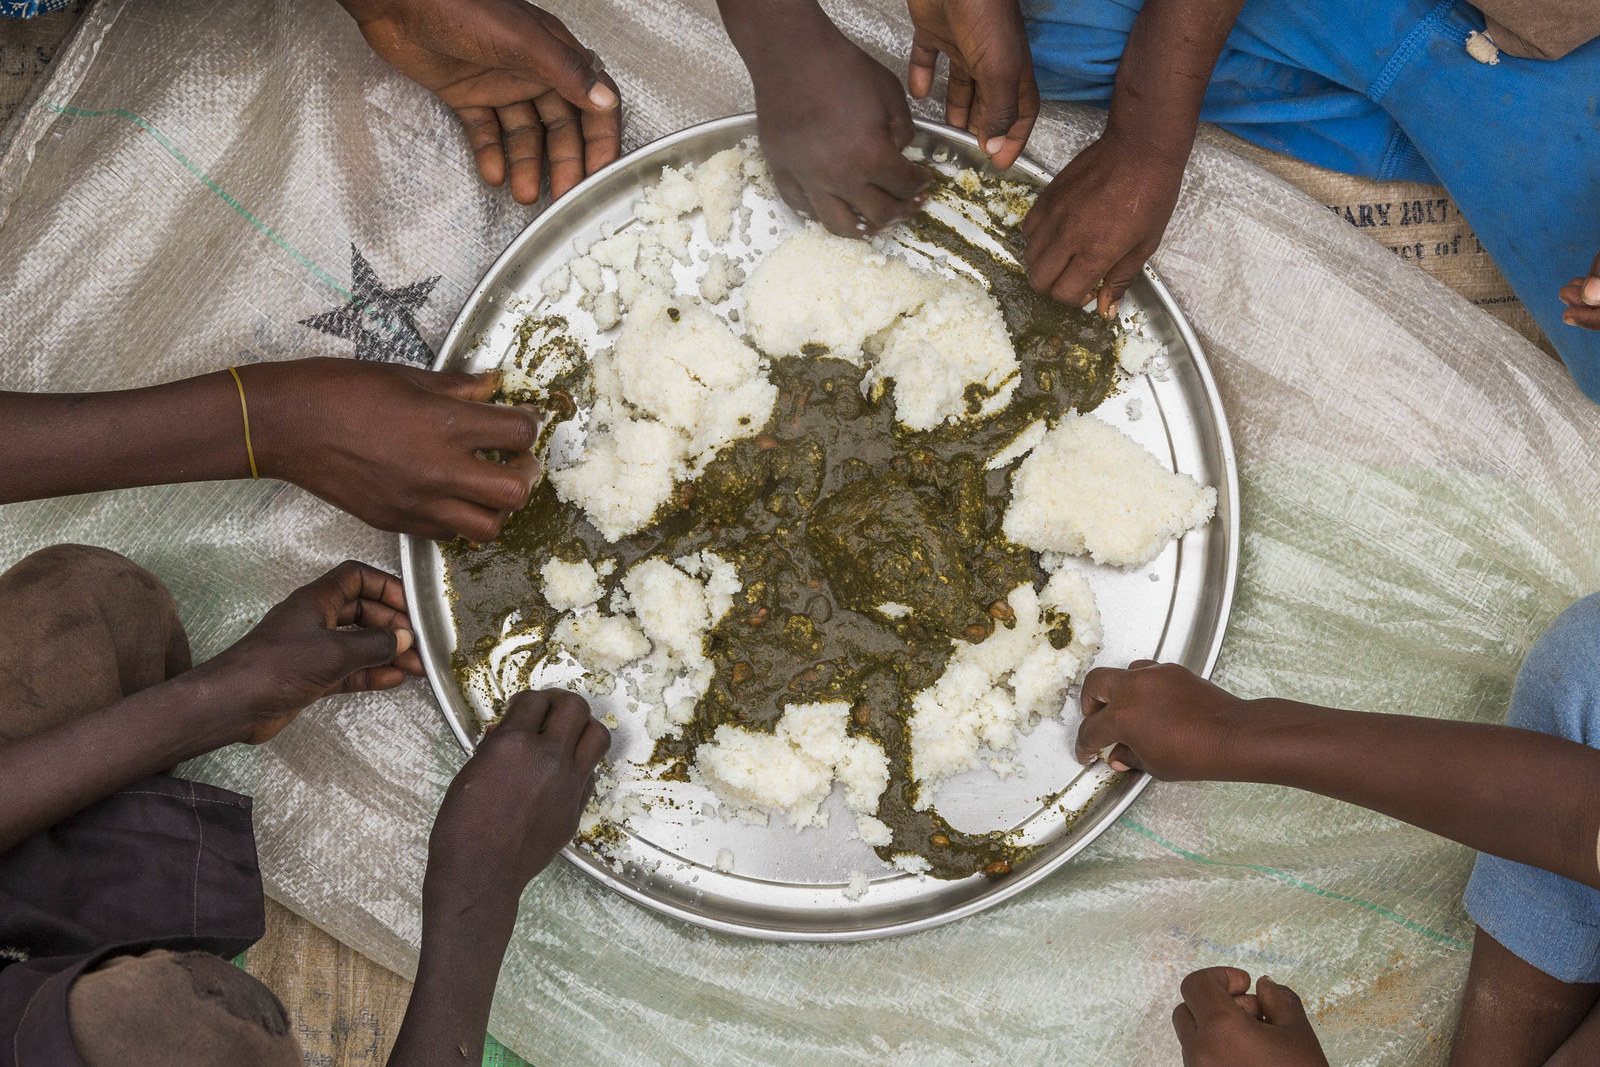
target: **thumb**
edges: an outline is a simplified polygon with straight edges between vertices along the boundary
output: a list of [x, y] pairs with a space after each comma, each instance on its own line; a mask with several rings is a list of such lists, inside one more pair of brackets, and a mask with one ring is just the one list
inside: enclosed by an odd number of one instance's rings
[[1107, 271], [1097, 298], [1097, 310], [1102, 317], [1109, 318], [1116, 314], [1121, 299], [1128, 287], [1139, 273], [1147, 258], [1141, 251], [1135, 250], [1120, 260]]
[[991, 155], [997, 154], [1003, 146], [1005, 136], [1019, 120], [1020, 66], [1011, 56], [986, 58], [974, 66], [972, 74], [976, 85], [976, 98], [968, 129], [984, 143], [985, 150]]
[[1303, 1026], [1309, 1028], [1310, 1024], [1299, 996], [1289, 987], [1282, 985], [1264, 975], [1256, 981], [1256, 994], [1264, 1020], [1270, 1024], [1289, 1027]]
[[542, 40], [530, 42], [532, 55], [539, 57], [538, 66], [540, 75], [561, 96], [576, 107], [588, 111], [614, 109], [619, 103], [616, 93], [600, 79], [595, 54], [583, 46], [557, 18], [533, 7], [530, 12]]
[[328, 636], [333, 640], [339, 676], [334, 684], [342, 683], [358, 672], [391, 663], [403, 649], [400, 634], [405, 633], [405, 647], [410, 647], [410, 632], [377, 627], [344, 631], [331, 631]]

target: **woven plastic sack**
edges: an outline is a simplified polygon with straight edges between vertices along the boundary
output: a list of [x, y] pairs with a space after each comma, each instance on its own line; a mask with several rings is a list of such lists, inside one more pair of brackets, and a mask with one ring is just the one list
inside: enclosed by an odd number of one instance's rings
[[[1268, 974], [1300, 990], [1336, 1064], [1443, 1063], [1472, 933], [1460, 903], [1471, 852], [1379, 816], [1293, 792], [1241, 785], [1155, 786], [1114, 828], [1045, 884], [978, 916], [915, 936], [855, 945], [778, 945], [715, 935], [655, 916], [557, 863], [530, 887], [495, 1002], [492, 1032], [534, 1062], [838, 1064], [1036, 1063], [1177, 1064], [1168, 1017], [1186, 971], [1221, 962]], [[1203, 338], [1232, 424], [1242, 477], [1243, 553], [1239, 595], [1217, 678], [1245, 696], [1269, 693], [1367, 709], [1496, 721], [1525, 648], [1561, 607], [1600, 584], [1600, 420], [1557, 363], [1281, 182], [1222, 152], [1200, 147], [1156, 265]], [[330, 0], [98, 0], [11, 135], [0, 165], [0, 327], [10, 343], [0, 388], [97, 389], [147, 383], [249, 361], [333, 353], [422, 358], [418, 345], [330, 334], [304, 321], [437, 277], [414, 316], [419, 341], [436, 345], [476, 279], [532, 214], [478, 183], [453, 116], [371, 56], [347, 17]], [[461, 755], [420, 683], [389, 694], [327, 701], [263, 749], [231, 748], [188, 766], [187, 772], [255, 796], [261, 858], [270, 894], [382, 964], [413, 971], [427, 830]], [[290, 486], [240, 482], [130, 491], [0, 508], [0, 565], [53, 541], [96, 542], [133, 556], [173, 588], [200, 657], [216, 653], [287, 592], [345, 556], [395, 567], [396, 543]], [[745, 77], [708, 0], [575, 0], [548, 5], [602, 55], [626, 94], [628, 146], [751, 105]], [[899, 0], [872, 0], [833, 13], [878, 56], [898, 68], [910, 33]], [[1097, 131], [1097, 114], [1048, 106], [1029, 153], [1057, 167]]]

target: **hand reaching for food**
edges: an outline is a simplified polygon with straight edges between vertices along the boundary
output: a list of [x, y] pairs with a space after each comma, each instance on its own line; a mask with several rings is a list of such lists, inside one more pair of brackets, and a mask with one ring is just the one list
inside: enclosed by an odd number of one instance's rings
[[548, 168], [551, 197], [558, 198], [619, 155], [621, 120], [617, 86], [597, 65], [596, 59], [555, 16], [520, 0], [341, 0], [374, 51], [394, 68], [435, 93], [454, 110], [465, 127], [480, 175], [490, 185], [499, 186], [509, 178], [514, 200], [530, 205], [539, 198], [543, 172]]
[[515, 901], [525, 887], [573, 837], [592, 789], [595, 769], [610, 747], [610, 732], [592, 717], [584, 699], [561, 689], [519, 692], [508, 701], [502, 721], [486, 734], [445, 795], [430, 840], [425, 897], [428, 904], [490, 890]]
[[1110, 125], [1102, 136], [1073, 158], [1039, 197], [1022, 224], [1029, 281], [1034, 288], [1072, 306], [1083, 306], [1093, 298], [1101, 316], [1112, 316], [1124, 292], [1158, 246], [1177, 201], [1189, 147], [1169, 152], [1125, 136]]
[[931, 93], [937, 59], [941, 53], [949, 58], [949, 79], [946, 100], [946, 122], [975, 135], [997, 167], [1010, 167], [1025, 146], [1041, 105], [1026, 30], [1017, 0], [909, 0], [909, 13], [915, 28], [909, 66], [909, 90], [919, 100]]
[[914, 133], [910, 108], [898, 79], [838, 31], [813, 0], [723, 0], [720, 4], [729, 33], [749, 68], [755, 91], [761, 145], [777, 188], [791, 208], [820, 222], [837, 235], [859, 237], [916, 214], [930, 174], [901, 155]]
[[498, 386], [498, 375], [441, 373], [392, 365], [326, 358], [255, 364], [239, 370], [250, 407], [253, 445], [263, 475], [290, 481], [378, 528], [443, 540], [459, 536], [478, 542], [493, 540], [512, 511], [525, 505], [542, 471], [533, 448], [542, 423], [530, 408], [486, 403]]
[[412, 628], [401, 581], [395, 576], [356, 561], [347, 561], [296, 591], [271, 609], [243, 639], [195, 670], [195, 679], [217, 687], [219, 713], [239, 718], [236, 739], [257, 745], [272, 739], [306, 707], [327, 695], [392, 689], [411, 675], [422, 675], [421, 659], [412, 646]]
[[1076, 743], [1076, 758], [1084, 765], [1109, 748], [1108, 761], [1116, 770], [1140, 769], [1161, 780], [1227, 780], [1233, 776], [1228, 743], [1239, 726], [1245, 702], [1180, 666], [1139, 659], [1125, 669], [1097, 667], [1084, 678], [1080, 700], [1083, 717]]
[[1181, 1045], [1184, 1067], [1327, 1067], [1328, 1063], [1298, 995], [1291, 989], [1263, 975], [1257, 980], [1254, 994], [1250, 992], [1250, 974], [1234, 967], [1212, 967], [1192, 972], [1181, 983], [1182, 1002], [1173, 1010], [1172, 1023]]
[[1597, 255], [1586, 277], [1574, 277], [1559, 293], [1559, 298], [1567, 308], [1562, 314], [1563, 323], [1591, 330], [1600, 330], [1600, 255]]

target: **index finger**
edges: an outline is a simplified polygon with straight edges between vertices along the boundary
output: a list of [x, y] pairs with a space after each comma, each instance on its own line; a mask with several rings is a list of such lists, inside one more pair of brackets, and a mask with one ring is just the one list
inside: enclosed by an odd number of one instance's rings
[[346, 603], [358, 600], [376, 601], [403, 614], [407, 609], [403, 584], [399, 578], [389, 573], [356, 560], [347, 560], [313, 583], [313, 587], [322, 586], [329, 595], [324, 599], [335, 619]]
[[1085, 677], [1081, 687], [1080, 702], [1080, 710], [1087, 719], [1112, 702], [1120, 689], [1127, 672], [1123, 669], [1111, 667], [1097, 667], [1090, 671]]
[[929, 171], [905, 158], [898, 150], [882, 154], [871, 174], [864, 176], [866, 180], [898, 200], [913, 203], [927, 187], [932, 179]]
[[909, 60], [908, 79], [908, 87], [911, 97], [918, 99], [926, 98], [932, 88], [936, 65], [940, 51], [932, 42], [931, 38], [919, 29], [914, 32]]
[[1246, 1010], [1233, 999], [1249, 991], [1251, 982], [1249, 974], [1239, 968], [1219, 966], [1195, 971], [1184, 978], [1180, 987], [1180, 993], [1197, 1021], [1203, 1025], [1209, 1020], [1232, 1014], [1244, 1014]]
[[[583, 113], [581, 117], [582, 134], [584, 142], [584, 165], [586, 174], [593, 174], [620, 157], [621, 107], [603, 111]], [[616, 85], [609, 75], [601, 73], [599, 80], [616, 91]]]
[[1025, 80], [1019, 93], [1018, 118], [1004, 136], [1004, 144], [997, 153], [991, 153], [991, 162], [997, 167], [1003, 169], [1009, 168], [1021, 154], [1030, 136], [1040, 108], [1040, 94], [1030, 65], [1025, 72]]
[[540, 413], [526, 406], [480, 403], [475, 403], [470, 414], [462, 416], [462, 434], [468, 446], [475, 450], [494, 450], [506, 452], [521, 452], [530, 450], [536, 442], [543, 421]]

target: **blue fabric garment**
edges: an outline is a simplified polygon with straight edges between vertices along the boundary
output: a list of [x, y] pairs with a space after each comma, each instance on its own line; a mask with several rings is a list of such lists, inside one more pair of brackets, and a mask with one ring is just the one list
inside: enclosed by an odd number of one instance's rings
[[[1465, 895], [1465, 905], [1474, 922], [1524, 961], [1564, 982], [1600, 983], [1600, 891], [1543, 870], [1480, 853]], [[1506, 725], [1547, 733], [1600, 749], [1600, 593], [1574, 603], [1537, 640], [1519, 670]]]
[[0, 18], [27, 18], [48, 12], [62, 9], [71, 5], [75, 0], [0, 0]]
[[[1461, 0], [1247, 0], [1215, 69], [1201, 117], [1259, 145], [1334, 170], [1376, 179], [1442, 184], [1588, 396], [1600, 403], [1600, 334], [1564, 324], [1558, 290], [1573, 277], [1585, 275], [1600, 246], [1600, 38], [1553, 62], [1501, 56], [1498, 65], [1481, 64], [1466, 52], [1464, 41], [1485, 24], [1477, 10]], [[1108, 106], [1118, 63], [1143, 0], [1023, 0], [1038, 81], [1044, 97]]]

